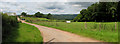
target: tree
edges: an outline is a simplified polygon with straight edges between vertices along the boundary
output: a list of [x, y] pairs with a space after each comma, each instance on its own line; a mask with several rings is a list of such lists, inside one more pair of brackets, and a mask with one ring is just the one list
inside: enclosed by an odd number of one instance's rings
[[26, 16], [27, 14], [28, 13], [22, 12], [21, 15]]
[[[119, 10], [120, 6], [119, 8], [120, 4], [119, 6], [120, 1], [119, 3], [117, 2], [100, 2], [99, 4], [97, 3], [93, 4], [86, 9], [82, 9], [80, 12], [80, 14], [78, 14], [78, 16], [74, 18], [74, 21], [91, 21], [104, 22], [111, 22], [115, 21], [120, 20], [119, 18], [118, 20], [118, 16], [120, 16], [120, 11], [119, 13], [120, 9]], [[117, 5], [117, 3], [118, 3], [118, 4]]]
[[120, 17], [119, 19], [120, 15], [120, 0], [117, 5], [117, 18], [116, 16], [118, 22], [119, 20], [120, 22]]
[[36, 18], [37, 17], [41, 17], [40, 18], [44, 17], [44, 14], [43, 14], [39, 12], [35, 13]]
[[[2, 19], [2, 25], [1, 23], [2, 26], [0, 28], [2, 27], [2, 38], [3, 36], [2, 40], [4, 40], [1, 42], [7, 42], [5, 41], [9, 39], [7, 38], [12, 38], [8, 36], [12, 36], [10, 35], [14, 36], [13, 33], [14, 32], [16, 32], [16, 34], [18, 34], [17, 31], [18, 32], [17, 28], [19, 27], [19, 22], [18, 24], [17, 17], [15, 16], [8, 16], [8, 14], [6, 13], [0, 13], [1, 16], [2, 14], [1, 18], [2, 17], [1, 21]], [[6, 27], [7, 27], [7, 28], [6, 29]], [[6, 32], [7, 32], [7, 33], [6, 34]]]
[[51, 13], [48, 13], [47, 18], [48, 19], [50, 19], [52, 17]]

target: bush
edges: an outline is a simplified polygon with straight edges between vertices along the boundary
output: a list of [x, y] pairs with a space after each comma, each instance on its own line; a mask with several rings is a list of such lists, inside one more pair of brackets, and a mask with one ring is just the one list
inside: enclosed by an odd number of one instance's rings
[[2, 14], [2, 33], [3, 43], [8, 37], [9, 36], [12, 34], [15, 34], [11, 32], [16, 31], [17, 31], [16, 27], [17, 29], [19, 25], [18, 24], [17, 17], [15, 16], [8, 16], [8, 15], [4, 13], [0, 13]]

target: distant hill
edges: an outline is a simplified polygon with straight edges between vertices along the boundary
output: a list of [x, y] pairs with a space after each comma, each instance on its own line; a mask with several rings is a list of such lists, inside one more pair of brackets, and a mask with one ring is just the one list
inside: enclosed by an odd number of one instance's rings
[[[52, 19], [63, 20], [72, 20], [79, 14], [52, 14]], [[48, 14], [43, 14], [46, 15]], [[18, 14], [18, 16], [19, 16], [19, 15]]]
[[64, 20], [71, 20], [75, 18], [78, 14], [52, 14], [53, 16], [52, 17], [53, 19]]

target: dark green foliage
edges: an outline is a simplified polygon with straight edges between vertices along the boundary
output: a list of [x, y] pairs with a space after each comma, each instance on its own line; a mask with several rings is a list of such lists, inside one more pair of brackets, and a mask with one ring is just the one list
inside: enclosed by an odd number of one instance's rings
[[50, 12], [47, 16], [47, 19], [50, 19], [52, 16]]
[[[6, 41], [8, 38], [9, 37], [14, 40], [16, 37], [17, 36], [11, 37], [11, 35], [15, 35], [15, 34], [11, 32], [16, 32], [16, 35], [18, 35], [17, 32], [18, 30], [17, 29], [19, 25], [18, 24], [17, 17], [15, 16], [8, 16], [7, 14], [1, 13], [2, 15], [2, 37], [3, 41], [2, 39], [3, 42], [8, 42]], [[11, 41], [11, 40], [10, 39], [10, 41]]]
[[35, 13], [35, 16], [41, 18], [45, 17], [44, 16], [44, 14], [39, 12]]
[[100, 2], [98, 3], [93, 4], [86, 9], [81, 10], [79, 15], [75, 18], [74, 17], [74, 21], [86, 21], [90, 22], [88, 21], [102, 22], [111, 22], [120, 21], [119, 19], [118, 21], [118, 14], [116, 14], [120, 12], [116, 10], [120, 8], [116, 6], [120, 5], [117, 3], [119, 2]]
[[36, 17], [33, 15], [26, 15], [26, 17]]
[[120, 21], [120, 17], [119, 19], [120, 15], [120, 2], [119, 0], [117, 7], [117, 14], [118, 14], [116, 18]]
[[27, 14], [28, 13], [22, 12], [21, 15], [26, 16]]

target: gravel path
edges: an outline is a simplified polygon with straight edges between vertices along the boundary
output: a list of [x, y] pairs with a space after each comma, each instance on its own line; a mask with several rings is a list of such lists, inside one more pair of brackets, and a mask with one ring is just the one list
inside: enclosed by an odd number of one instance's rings
[[97, 40], [96, 40], [89, 38], [81, 36], [71, 33], [65, 31], [61, 31], [61, 30], [48, 27], [38, 25], [29, 23], [24, 21], [21, 22], [24, 23], [32, 25], [38, 28], [40, 31], [43, 37], [43, 41], [46, 42], [102, 42]]

